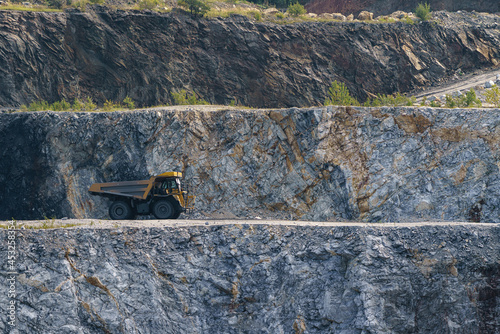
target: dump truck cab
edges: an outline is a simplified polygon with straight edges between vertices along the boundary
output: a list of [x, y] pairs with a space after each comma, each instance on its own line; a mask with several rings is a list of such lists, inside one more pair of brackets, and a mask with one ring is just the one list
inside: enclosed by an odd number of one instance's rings
[[147, 180], [143, 180], [103, 183], [95, 183], [89, 188], [89, 192], [93, 195], [97, 195], [109, 198], [112, 202], [109, 208], [109, 214], [111, 218], [116, 220], [125, 219], [133, 219], [138, 215], [147, 215], [152, 214], [159, 219], [175, 219], [179, 217], [181, 213], [193, 208], [194, 206], [195, 196], [189, 195], [187, 187], [183, 183], [182, 173], [178, 172], [167, 172], [152, 177]]

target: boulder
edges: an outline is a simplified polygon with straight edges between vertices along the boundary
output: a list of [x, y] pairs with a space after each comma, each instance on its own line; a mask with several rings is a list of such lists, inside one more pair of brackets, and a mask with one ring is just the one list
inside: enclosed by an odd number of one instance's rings
[[353, 21], [354, 20], [354, 16], [355, 15], [351, 14], [346, 17], [347, 21]]
[[319, 15], [320, 18], [333, 19], [333, 15], [330, 13], [323, 13]]
[[314, 13], [307, 13], [306, 16], [312, 18], [316, 18], [318, 15]]
[[373, 20], [373, 13], [371, 12], [365, 11], [361, 11], [358, 16], [358, 20], [365, 21]]
[[345, 21], [347, 20], [345, 16], [343, 14], [339, 13], [332, 13], [332, 16], [334, 20]]
[[269, 8], [267, 9], [266, 9], [262, 12], [266, 15], [274, 15], [280, 12], [279, 11], [279, 10], [275, 8]]
[[484, 86], [486, 88], [490, 88], [494, 86], [495, 84], [495, 82], [490, 80], [491, 81], [487, 81]]
[[407, 13], [403, 11], [397, 11], [389, 15], [391, 17], [395, 19], [402, 19], [408, 16], [408, 13]]

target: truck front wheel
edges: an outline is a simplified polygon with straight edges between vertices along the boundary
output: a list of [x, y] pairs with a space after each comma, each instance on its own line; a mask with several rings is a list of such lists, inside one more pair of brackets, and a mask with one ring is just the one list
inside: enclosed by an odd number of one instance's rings
[[124, 201], [115, 201], [110, 205], [109, 210], [109, 215], [111, 219], [115, 220], [119, 220], [130, 219], [132, 216], [132, 209], [128, 203]]
[[174, 218], [175, 212], [174, 206], [173, 205], [170, 201], [166, 200], [159, 200], [153, 204], [152, 211], [153, 215], [158, 219], [170, 219]]

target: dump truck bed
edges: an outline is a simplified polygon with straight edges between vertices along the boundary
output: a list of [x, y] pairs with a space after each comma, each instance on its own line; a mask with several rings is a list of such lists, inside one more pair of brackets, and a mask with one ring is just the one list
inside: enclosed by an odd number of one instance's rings
[[154, 182], [154, 178], [148, 180], [126, 181], [120, 182], [100, 183], [96, 183], [91, 186], [89, 190], [92, 194], [115, 195], [135, 198], [140, 199], [146, 199]]

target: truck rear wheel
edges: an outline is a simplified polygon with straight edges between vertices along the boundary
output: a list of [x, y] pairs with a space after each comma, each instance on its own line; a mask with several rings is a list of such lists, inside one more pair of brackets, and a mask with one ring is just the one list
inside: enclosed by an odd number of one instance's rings
[[128, 203], [124, 201], [115, 201], [110, 205], [109, 210], [109, 215], [111, 219], [115, 220], [119, 220], [130, 219], [132, 216], [132, 209]]
[[170, 219], [174, 218], [175, 214], [175, 211], [174, 206], [170, 201], [166, 200], [159, 200], [153, 204], [152, 211], [153, 215], [158, 219]]

